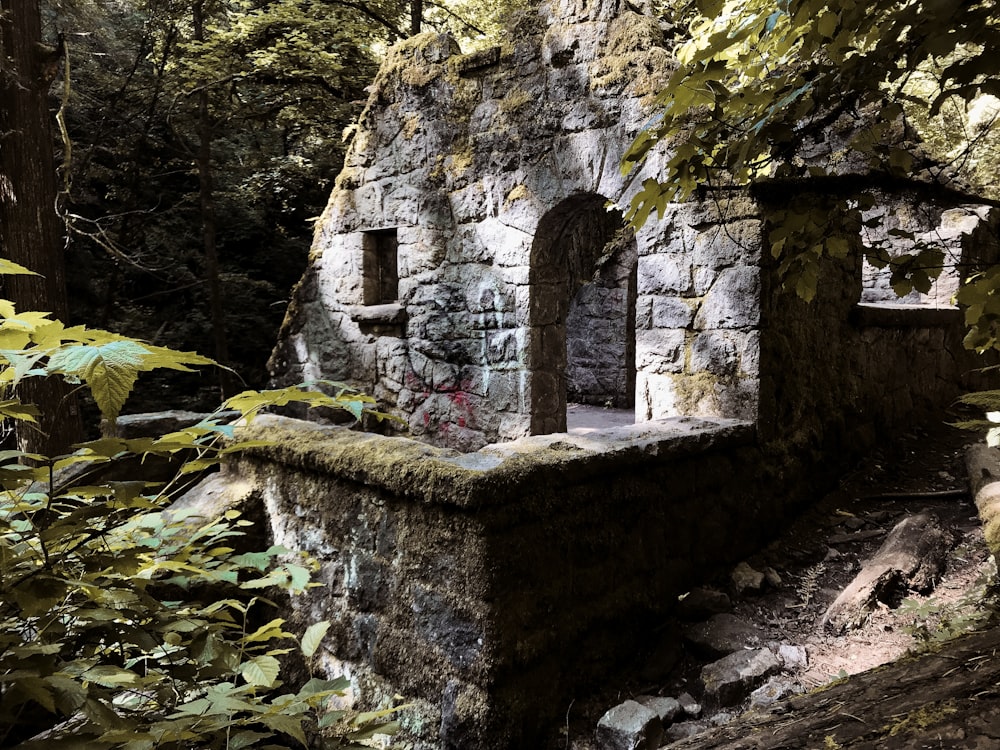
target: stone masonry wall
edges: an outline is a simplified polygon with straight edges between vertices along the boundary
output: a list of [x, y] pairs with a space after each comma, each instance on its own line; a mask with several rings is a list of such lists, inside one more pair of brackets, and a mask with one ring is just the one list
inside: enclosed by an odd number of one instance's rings
[[[405, 419], [410, 434], [432, 443], [473, 450], [489, 442], [564, 429], [567, 382], [607, 381], [606, 372], [595, 372], [567, 373], [567, 315], [570, 287], [553, 287], [553, 280], [570, 278], [566, 220], [582, 221], [609, 202], [623, 211], [642, 180], [656, 173], [665, 155], [655, 153], [641, 173], [624, 179], [619, 170], [621, 155], [647, 118], [645, 106], [674, 66], [656, 20], [630, 10], [622, 0], [558, 0], [521, 14], [498, 50], [462, 55], [447, 36], [425, 33], [394, 46], [373, 86], [342, 171], [316, 232], [309, 266], [296, 292], [270, 367], [279, 383], [326, 378], [357, 384]], [[705, 207], [673, 207], [664, 222], [650, 222], [635, 238], [635, 287], [623, 302], [634, 315], [619, 370], [628, 374], [638, 419], [684, 414], [753, 419], [756, 412], [757, 313], [732, 302], [733, 293], [753, 296], [759, 286], [754, 255], [744, 256], [745, 243], [731, 239], [755, 235], [757, 223], [743, 216], [731, 227]], [[372, 297], [372, 244], [391, 234], [397, 244], [398, 278], [394, 299]]]
[[[957, 396], [972, 389], [992, 387], [990, 374], [979, 371], [996, 360], [965, 350], [962, 312], [949, 304], [936, 307], [932, 299], [921, 299], [918, 304], [857, 303], [864, 290], [870, 290], [859, 260], [853, 257], [841, 263], [827, 262], [821, 273], [816, 299], [806, 304], [792, 292], [780, 289], [771, 268], [765, 268], [761, 325], [760, 364], [761, 377], [759, 432], [772, 451], [785, 450], [808, 465], [822, 463], [848, 450], [861, 451], [913, 421], [933, 415], [939, 418]], [[991, 236], [987, 232], [977, 241], [964, 240], [967, 257], [981, 257], [991, 251]]]
[[630, 662], [689, 583], [751, 551], [785, 514], [784, 493], [759, 478], [762, 462], [749, 424], [681, 419], [620, 429], [591, 437], [539, 436], [464, 455], [401, 438], [360, 434], [336, 427], [321, 428], [286, 418], [264, 417], [249, 431], [275, 443], [241, 456], [230, 469], [259, 488], [275, 542], [310, 552], [321, 560], [320, 587], [293, 600], [294, 617], [304, 623], [327, 618], [332, 624], [319, 664], [330, 675], [346, 672], [356, 679], [367, 702], [398, 693], [418, 704], [402, 714], [408, 731], [418, 736], [415, 747], [488, 750], [540, 747], [570, 700]]
[[998, 242], [999, 212], [986, 206], [961, 206], [944, 210], [925, 201], [902, 200], [898, 197], [885, 196], [884, 205], [867, 213], [866, 219], [879, 217], [881, 225], [878, 232], [893, 241], [893, 254], [911, 251], [914, 241], [907, 237], [893, 238], [889, 233], [892, 229], [914, 234], [917, 241], [929, 242], [944, 251], [944, 267], [927, 294], [913, 291], [903, 297], [897, 296], [890, 285], [890, 268], [877, 269], [865, 262], [863, 268], [861, 301], [865, 303], [912, 304], [941, 308], [952, 306], [954, 295], [963, 277], [967, 277], [984, 264], [995, 263], [1000, 257]]

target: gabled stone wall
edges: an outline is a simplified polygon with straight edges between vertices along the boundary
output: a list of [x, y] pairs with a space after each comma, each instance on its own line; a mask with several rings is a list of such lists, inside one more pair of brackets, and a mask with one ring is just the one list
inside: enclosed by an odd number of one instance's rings
[[[462, 56], [449, 37], [425, 33], [395, 46], [378, 76], [328, 206], [317, 227], [309, 268], [299, 286], [271, 364], [280, 383], [328, 377], [360, 386], [406, 420], [409, 433], [429, 442], [471, 450], [490, 442], [565, 429], [566, 398], [634, 408], [638, 420], [681, 414], [755, 418], [759, 236], [752, 209], [719, 212], [714, 205], [671, 207], [667, 218], [605, 244], [621, 227], [618, 217], [644, 179], [658, 172], [664, 155], [654, 155], [641, 173], [623, 178], [619, 166], [622, 154], [648, 117], [646, 106], [674, 65], [657, 22], [616, 0], [545, 3], [517, 18], [499, 49]], [[395, 243], [397, 250], [395, 297], [384, 298], [386, 285], [375, 280], [380, 243]]]

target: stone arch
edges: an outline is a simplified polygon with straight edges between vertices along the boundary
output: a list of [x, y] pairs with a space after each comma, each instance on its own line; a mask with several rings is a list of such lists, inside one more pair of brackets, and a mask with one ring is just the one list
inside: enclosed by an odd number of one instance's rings
[[594, 193], [570, 196], [548, 211], [539, 222], [532, 245], [530, 259], [528, 391], [532, 435], [565, 431], [567, 399], [616, 408], [634, 408], [635, 385], [635, 307], [638, 252], [635, 236], [619, 211], [606, 209], [607, 199]]

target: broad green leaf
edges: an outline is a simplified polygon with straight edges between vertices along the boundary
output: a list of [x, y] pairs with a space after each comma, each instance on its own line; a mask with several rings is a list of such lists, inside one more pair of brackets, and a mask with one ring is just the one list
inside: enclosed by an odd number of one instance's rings
[[40, 412], [37, 407], [31, 404], [24, 404], [16, 399], [8, 399], [0, 401], [0, 417], [8, 417], [20, 421], [37, 422]]
[[0, 274], [7, 275], [38, 275], [37, 273], [23, 266], [5, 258], [0, 258]]
[[240, 673], [249, 685], [268, 687], [273, 687], [278, 677], [280, 670], [280, 665], [277, 659], [271, 656], [262, 655], [254, 658], [241, 665]]
[[330, 621], [322, 621], [310, 625], [306, 630], [301, 639], [300, 647], [303, 654], [308, 660], [315, 654], [327, 632], [330, 626]]
[[49, 367], [52, 372], [77, 376], [87, 384], [103, 416], [111, 421], [116, 418], [127, 399], [149, 353], [148, 349], [134, 341], [113, 341], [107, 344], [97, 345], [76, 344], [64, 347], [50, 357]]
[[261, 716], [261, 721], [267, 726], [273, 730], [290, 736], [296, 739], [303, 747], [307, 744], [305, 735], [302, 726], [302, 719], [299, 717], [289, 716], [281, 714], [269, 714]]

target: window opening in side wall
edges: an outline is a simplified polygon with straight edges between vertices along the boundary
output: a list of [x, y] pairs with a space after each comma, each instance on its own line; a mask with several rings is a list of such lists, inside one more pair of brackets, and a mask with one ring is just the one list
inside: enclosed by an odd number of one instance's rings
[[365, 231], [363, 245], [363, 300], [365, 305], [376, 305], [396, 302], [398, 298], [398, 248], [397, 229]]

